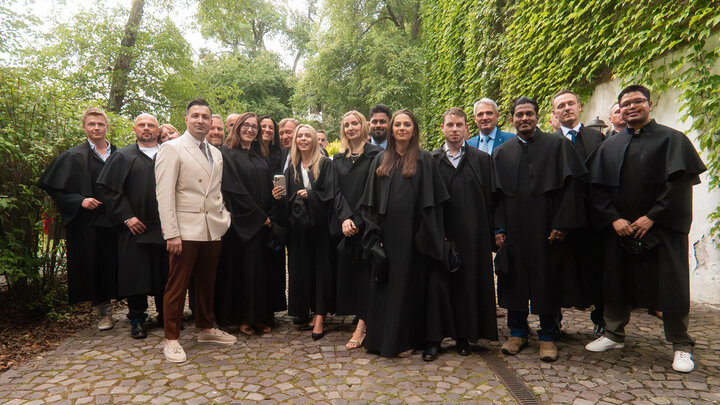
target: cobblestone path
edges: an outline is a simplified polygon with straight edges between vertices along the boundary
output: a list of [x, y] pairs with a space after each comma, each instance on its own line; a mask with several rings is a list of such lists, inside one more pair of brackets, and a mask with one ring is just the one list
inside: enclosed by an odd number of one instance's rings
[[[515, 403], [514, 398], [479, 355], [484, 350], [496, 355], [507, 334], [504, 317], [497, 320], [502, 334], [501, 342], [483, 343], [468, 358], [456, 355], [451, 341], [445, 342], [446, 350], [436, 362], [423, 362], [419, 352], [406, 359], [387, 359], [368, 354], [363, 350], [347, 351], [344, 346], [353, 328], [349, 318], [329, 318], [324, 339], [313, 341], [309, 332], [298, 332], [287, 316], [281, 318], [272, 333], [262, 336], [240, 337], [237, 344], [230, 346], [196, 343], [192, 327], [183, 331], [181, 341], [188, 355], [188, 362], [179, 365], [166, 362], [162, 353], [162, 329], [151, 329], [147, 340], [134, 340], [129, 337], [129, 323], [120, 320], [112, 331], [86, 330], [67, 340], [56, 349], [25, 365], [0, 374], [0, 404], [60, 404], [147, 403], [158, 404], [181, 403], [196, 404], [265, 402], [345, 404], [350, 403]], [[672, 348], [663, 338], [661, 321], [641, 311], [633, 312], [625, 349], [601, 354], [585, 352], [584, 346], [591, 338], [589, 312], [565, 310], [563, 323], [566, 334], [558, 343], [561, 358], [552, 364], [539, 361], [536, 336], [532, 335], [530, 346], [516, 356], [505, 356], [507, 363], [543, 403], [624, 403], [647, 404], [720, 403], [720, 310], [694, 304], [691, 313], [691, 334], [698, 340], [695, 351], [696, 371], [686, 375], [672, 371]]]

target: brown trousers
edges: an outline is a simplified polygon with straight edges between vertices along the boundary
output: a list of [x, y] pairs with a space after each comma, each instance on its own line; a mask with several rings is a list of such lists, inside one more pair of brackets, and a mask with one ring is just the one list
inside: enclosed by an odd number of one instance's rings
[[214, 327], [214, 291], [217, 266], [222, 247], [222, 241], [183, 241], [181, 255], [170, 255], [169, 262], [169, 273], [164, 295], [164, 322], [165, 338], [169, 340], [175, 340], [179, 339], [185, 300], [185, 292], [188, 288], [191, 276], [194, 278], [195, 299], [193, 312], [195, 313], [197, 328], [206, 329]]

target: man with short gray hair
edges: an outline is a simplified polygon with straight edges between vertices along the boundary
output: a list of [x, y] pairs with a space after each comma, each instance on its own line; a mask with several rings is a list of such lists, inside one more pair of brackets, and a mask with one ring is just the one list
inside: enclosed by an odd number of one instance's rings
[[500, 116], [499, 116], [497, 104], [492, 100], [488, 98], [482, 98], [474, 103], [473, 110], [473, 114], [474, 120], [479, 130], [479, 134], [469, 139], [468, 144], [477, 148], [491, 155], [495, 148], [514, 136], [514, 134], [502, 131], [496, 126]]

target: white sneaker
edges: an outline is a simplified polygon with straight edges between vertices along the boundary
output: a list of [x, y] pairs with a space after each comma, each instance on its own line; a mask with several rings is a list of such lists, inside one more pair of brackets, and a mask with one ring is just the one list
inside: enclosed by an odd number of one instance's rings
[[674, 370], [679, 372], [686, 373], [693, 371], [694, 367], [694, 362], [692, 359], [692, 354], [687, 352], [681, 351], [674, 351], [674, 360], [672, 366]]
[[187, 358], [185, 351], [177, 341], [170, 342], [166, 341], [164, 345], [164, 354], [166, 358], [169, 362], [177, 363], [186, 362]]
[[112, 329], [114, 326], [114, 321], [111, 315], [104, 315], [100, 320], [98, 323], [98, 329], [102, 331]]
[[219, 329], [215, 328], [211, 328], [199, 332], [197, 338], [199, 342], [204, 342], [226, 344], [232, 344], [236, 343], [237, 339], [234, 335], [229, 334]]
[[592, 352], [604, 352], [608, 350], [615, 349], [621, 349], [625, 347], [624, 343], [619, 343], [612, 340], [603, 336], [589, 343], [585, 347], [585, 349]]

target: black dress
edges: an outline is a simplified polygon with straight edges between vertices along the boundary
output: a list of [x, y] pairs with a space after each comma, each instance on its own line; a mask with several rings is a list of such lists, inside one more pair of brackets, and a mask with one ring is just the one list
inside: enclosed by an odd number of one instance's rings
[[244, 323], [267, 323], [272, 320], [274, 309], [271, 294], [271, 286], [267, 265], [270, 252], [267, 245], [271, 230], [264, 225], [273, 206], [272, 189], [269, 170], [266, 159], [251, 151], [240, 148], [230, 149], [224, 145], [221, 149], [224, 163], [222, 185], [222, 191], [225, 204], [232, 217], [231, 227], [223, 238], [223, 246], [216, 277], [215, 298], [215, 314], [218, 324], [222, 326]]
[[498, 340], [495, 304], [495, 290], [492, 257], [492, 250], [494, 242], [492, 222], [494, 182], [491, 156], [471, 146], [467, 146], [457, 168], [452, 165], [443, 149], [439, 148], [432, 153], [451, 198], [445, 205], [444, 215], [446, 237], [455, 243], [461, 260], [461, 266], [457, 272], [436, 271], [432, 272], [428, 300], [428, 307], [437, 309], [428, 313], [441, 316], [428, 319], [428, 342], [440, 342], [444, 337], [463, 338], [473, 342], [479, 339]]
[[362, 197], [367, 178], [370, 173], [370, 167], [376, 155], [383, 150], [382, 148], [366, 143], [362, 154], [355, 158], [348, 157], [340, 153], [336, 154], [333, 159], [333, 166], [338, 179], [338, 189], [339, 193], [336, 197], [335, 207], [339, 227], [347, 219], [351, 219], [359, 231], [355, 236], [345, 237], [341, 232], [337, 238], [338, 243], [337, 262], [337, 315], [356, 315], [362, 319], [366, 319], [369, 287], [372, 279], [369, 265], [362, 257], [362, 237], [364, 230], [361, 207]]
[[371, 166], [363, 198], [363, 215], [366, 228], [363, 238], [364, 249], [371, 255], [370, 261], [377, 262], [378, 253], [386, 257], [387, 267], [373, 265], [373, 281], [370, 286], [367, 322], [366, 349], [386, 357], [393, 357], [406, 350], [419, 348], [425, 343], [425, 328], [428, 275], [431, 267], [441, 262], [444, 254], [444, 240], [442, 204], [448, 199], [448, 194], [438, 170], [430, 154], [424, 151], [419, 151], [415, 176], [405, 178], [399, 169], [393, 169], [388, 176], [379, 177], [375, 172], [382, 161], [385, 151], [377, 155]]
[[[68, 288], [69, 300], [71, 304], [88, 301], [98, 304], [117, 297], [117, 228], [113, 226], [106, 213], [106, 207], [102, 205], [94, 210], [83, 209], [81, 205], [85, 198], [95, 198], [101, 202], [105, 200], [103, 190], [95, 181], [106, 163], [90, 148], [89, 140], [60, 154], [48, 167], [38, 180], [38, 186], [44, 189], [54, 200], [62, 216], [66, 229]], [[111, 145], [111, 155], [117, 149]]]
[[[288, 312], [290, 316], [304, 317], [310, 312], [322, 315], [335, 312], [336, 298], [336, 275], [334, 247], [331, 243], [329, 225], [335, 193], [334, 175], [330, 159], [322, 157], [319, 163], [321, 172], [316, 180], [312, 174], [312, 167], [307, 168], [311, 186], [307, 198], [297, 197], [297, 191], [305, 189], [299, 167], [289, 166], [285, 173], [287, 188], [287, 196], [282, 199], [285, 209], [288, 228]], [[297, 169], [298, 181], [294, 178]]]

